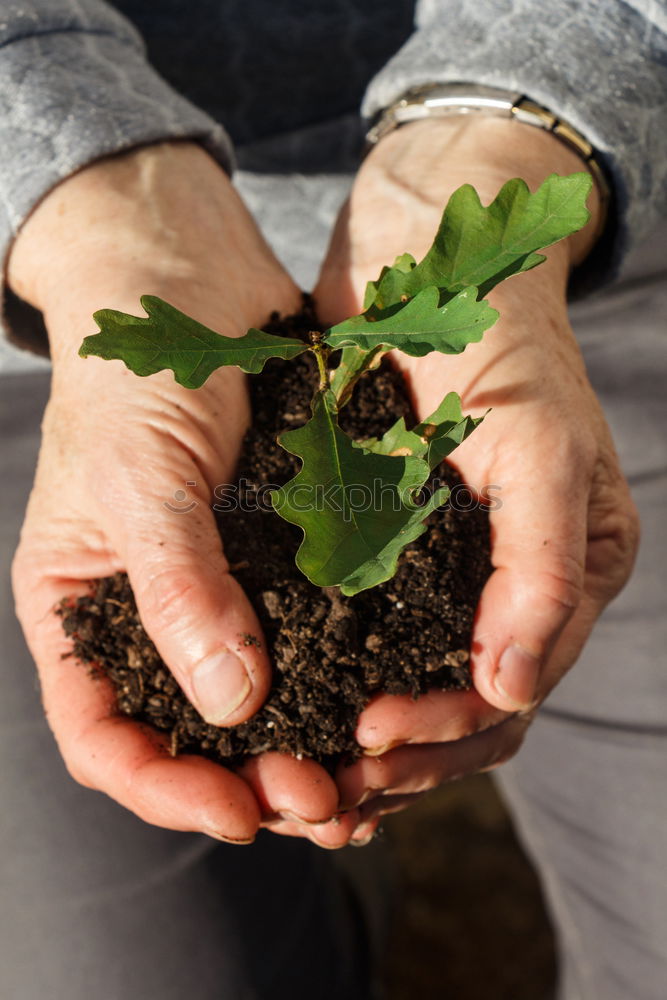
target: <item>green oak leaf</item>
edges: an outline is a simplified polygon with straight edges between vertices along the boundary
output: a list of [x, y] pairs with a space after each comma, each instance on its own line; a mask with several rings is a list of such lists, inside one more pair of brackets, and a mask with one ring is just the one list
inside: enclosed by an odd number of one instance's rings
[[455, 392], [449, 392], [435, 412], [415, 427], [412, 432], [427, 442], [427, 459], [430, 469], [434, 469], [479, 426], [487, 414], [477, 417], [463, 414], [459, 395]]
[[432, 286], [422, 290], [402, 306], [380, 310], [373, 306], [366, 312], [333, 326], [324, 336], [325, 343], [335, 349], [350, 345], [369, 351], [381, 345], [386, 349], [397, 348], [410, 356], [421, 357], [433, 351], [448, 354], [460, 353], [469, 343], [480, 341], [485, 331], [496, 322], [499, 314], [484, 301], [479, 301], [476, 287], [466, 288], [443, 305], [439, 305], [440, 293], [438, 287]]
[[396, 457], [373, 453], [357, 446], [338, 426], [335, 395], [328, 389], [315, 394], [312, 407], [312, 417], [306, 425], [279, 436], [280, 445], [302, 460], [302, 468], [292, 480], [271, 495], [273, 506], [284, 519], [302, 528], [304, 535], [296, 560], [299, 569], [317, 586], [339, 586], [343, 594], [352, 595], [393, 577], [400, 551], [424, 532], [426, 516], [447, 500], [448, 490], [442, 487], [421, 507], [414, 503], [413, 496], [427, 481], [430, 469], [423, 459], [410, 456]]
[[426, 287], [435, 286], [441, 289], [444, 300], [467, 286], [476, 286], [482, 299], [498, 283], [511, 275], [526, 271], [541, 263], [545, 258], [536, 252], [581, 229], [591, 217], [585, 205], [592, 183], [592, 175], [582, 172], [563, 177], [553, 174], [532, 195], [523, 179], [517, 178], [507, 181], [489, 207], [483, 206], [475, 189], [465, 184], [454, 192], [447, 205], [433, 244], [422, 261], [412, 268], [403, 264], [384, 269], [377, 282], [368, 284], [376, 289], [373, 298], [368, 292], [365, 308], [373, 304], [379, 309], [386, 309], [407, 298], [411, 299]]
[[376, 298], [379, 286], [385, 275], [392, 270], [395, 270], [402, 273], [409, 273], [417, 264], [416, 260], [410, 253], [405, 253], [397, 256], [392, 267], [384, 266], [377, 281], [369, 281], [366, 286], [363, 307], [364, 311], [372, 305]]
[[372, 439], [362, 442], [360, 446], [378, 454], [412, 456], [426, 459], [431, 470], [437, 467], [462, 441], [466, 439], [483, 420], [484, 416], [475, 418], [462, 413], [460, 396], [454, 392], [450, 392], [433, 414], [410, 430], [406, 428], [404, 417], [399, 418], [380, 439]]
[[354, 442], [355, 446], [379, 454], [394, 456], [411, 456], [423, 458], [427, 455], [428, 447], [426, 439], [416, 434], [414, 430], [407, 430], [404, 417], [401, 417], [389, 428], [381, 438], [371, 438], [358, 442]]
[[235, 338], [221, 336], [156, 296], [144, 295], [140, 301], [148, 316], [138, 317], [115, 310], [104, 309], [93, 314], [101, 333], [86, 336], [78, 353], [83, 357], [94, 355], [107, 360], [120, 359], [137, 375], [147, 376], [166, 369], [173, 371], [176, 381], [185, 387], [195, 389], [201, 387], [212, 372], [222, 366], [236, 366], [248, 373], [260, 373], [269, 358], [292, 359], [307, 349], [307, 345], [300, 340], [275, 336], [252, 328], [243, 337]]
[[382, 346], [369, 351], [353, 346], [343, 348], [338, 366], [333, 372], [330, 381], [330, 386], [336, 397], [339, 410], [349, 399], [355, 384], [364, 373], [378, 367], [382, 359]]

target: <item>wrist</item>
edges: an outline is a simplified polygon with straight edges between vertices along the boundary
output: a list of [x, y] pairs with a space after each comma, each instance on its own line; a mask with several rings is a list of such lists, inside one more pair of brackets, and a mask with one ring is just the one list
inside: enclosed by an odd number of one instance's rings
[[[151, 253], [162, 244], [165, 252], [169, 244], [169, 219], [164, 210], [165, 196], [177, 194], [187, 164], [205, 154], [191, 143], [176, 144], [164, 143], [99, 160], [61, 182], [39, 203], [21, 228], [11, 249], [7, 270], [8, 282], [13, 291], [35, 307], [45, 311], [59, 289], [70, 284], [80, 286], [82, 276], [88, 277], [91, 270], [117, 264], [118, 258], [140, 270], [146, 261], [152, 261]], [[171, 207], [178, 214], [182, 202], [174, 200]]]
[[201, 301], [209, 319], [196, 315], [201, 321], [223, 323], [227, 335], [264, 321], [270, 311], [295, 305], [295, 288], [263, 239], [227, 175], [199, 145], [189, 142], [168, 142], [145, 147], [96, 162], [58, 185], [35, 209], [18, 234], [8, 259], [7, 280], [14, 292], [46, 315], [50, 338], [66, 336], [67, 324], [49, 324], [50, 315], [62, 316], [66, 311], [89, 318], [91, 312], [103, 306], [137, 312], [140, 294], [159, 294], [187, 312]]
[[[533, 191], [552, 173], [567, 174], [588, 170], [586, 164], [575, 152], [550, 133], [521, 122], [482, 115], [462, 115], [449, 118], [430, 118], [405, 125], [383, 137], [371, 151], [366, 162], [371, 170], [375, 167], [418, 190], [424, 200], [442, 205], [456, 188], [468, 182], [476, 188], [484, 205], [491, 202], [505, 182], [514, 177], [522, 177]], [[566, 274], [583, 261], [592, 248], [598, 228], [601, 207], [599, 193], [595, 184], [588, 202], [591, 219], [584, 228], [550, 250], [547, 255], [550, 260], [562, 259]]]

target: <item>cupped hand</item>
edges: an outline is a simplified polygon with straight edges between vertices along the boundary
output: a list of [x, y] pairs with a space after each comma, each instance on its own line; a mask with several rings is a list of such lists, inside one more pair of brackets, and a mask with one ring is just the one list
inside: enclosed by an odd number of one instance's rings
[[71, 647], [53, 610], [65, 596], [87, 593], [87, 581], [123, 570], [129, 574], [142, 623], [184, 691], [208, 722], [225, 726], [245, 720], [259, 709], [270, 687], [270, 668], [264, 645], [242, 643], [243, 635], [262, 635], [257, 617], [227, 564], [210, 506], [216, 485], [231, 482], [250, 412], [244, 377], [236, 370], [219, 370], [196, 392], [178, 386], [169, 372], [141, 380], [117, 363], [76, 356], [82, 337], [95, 331], [91, 313], [103, 306], [140, 314], [139, 295], [155, 293], [219, 332], [231, 337], [263, 322], [272, 310], [295, 311], [300, 293], [272, 255], [224, 173], [197, 145], [158, 145], [96, 164], [57, 187], [29, 220], [14, 246], [8, 274], [15, 291], [44, 311], [54, 365], [51, 395], [43, 421], [43, 443], [13, 572], [17, 612], [39, 671], [45, 711], [67, 766], [76, 781], [105, 792], [150, 823], [178, 830], [198, 830], [231, 842], [250, 842], [262, 822], [293, 835], [313, 835], [332, 847], [348, 837], [358, 817], [320, 828], [338, 810], [338, 792], [331, 778], [315, 763], [267, 753], [236, 773], [196, 756], [169, 757], [162, 735], [117, 714], [109, 686], [63, 655]]
[[[481, 594], [470, 651], [474, 689], [464, 693], [431, 693], [415, 702], [408, 697], [378, 696], [362, 714], [356, 736], [368, 754], [338, 775], [343, 804], [360, 805], [363, 824], [355, 836], [364, 837], [379, 813], [404, 806], [411, 797], [452, 778], [494, 767], [516, 753], [536, 708], [576, 660], [600, 612], [629, 578], [637, 545], [638, 521], [602, 411], [591, 387], [567, 314], [566, 285], [571, 267], [581, 262], [591, 249], [599, 206], [593, 197], [591, 224], [550, 251], [547, 263], [496, 288], [490, 299], [502, 317], [483, 339], [455, 358], [434, 354], [419, 360], [394, 352], [393, 360], [407, 378], [417, 416], [424, 419], [451, 389], [460, 393], [465, 411], [479, 414], [493, 408], [483, 425], [453, 454], [451, 460], [477, 497], [490, 492], [499, 500], [491, 514], [493, 572]], [[426, 122], [409, 126], [383, 139], [363, 164], [337, 225], [314, 297], [326, 323], [361, 311], [364, 285], [405, 250], [419, 257], [429, 248], [449, 194], [464, 182], [474, 184], [487, 204], [509, 177], [523, 176], [533, 190], [550, 173], [582, 170], [578, 157], [552, 137], [531, 127], [487, 118], [480, 122]]]

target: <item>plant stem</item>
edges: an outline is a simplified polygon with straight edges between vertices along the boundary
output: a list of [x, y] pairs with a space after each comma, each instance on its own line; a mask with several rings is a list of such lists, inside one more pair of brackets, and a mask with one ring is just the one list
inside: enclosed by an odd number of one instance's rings
[[319, 390], [324, 391], [330, 388], [330, 378], [327, 363], [330, 352], [328, 347], [320, 342], [321, 334], [312, 333], [310, 350], [314, 353], [317, 363], [320, 377]]

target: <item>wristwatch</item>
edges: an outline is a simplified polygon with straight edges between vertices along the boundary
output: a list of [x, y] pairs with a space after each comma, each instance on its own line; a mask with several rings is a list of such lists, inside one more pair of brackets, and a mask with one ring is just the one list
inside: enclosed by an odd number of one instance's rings
[[467, 83], [450, 83], [446, 84], [428, 84], [410, 89], [400, 99], [378, 114], [366, 136], [368, 151], [387, 134], [405, 124], [431, 117], [446, 117], [466, 114], [491, 115], [538, 127], [552, 134], [576, 153], [584, 162], [596, 182], [600, 197], [600, 221], [598, 234], [604, 229], [610, 197], [610, 187], [593, 146], [575, 128], [520, 92]]

